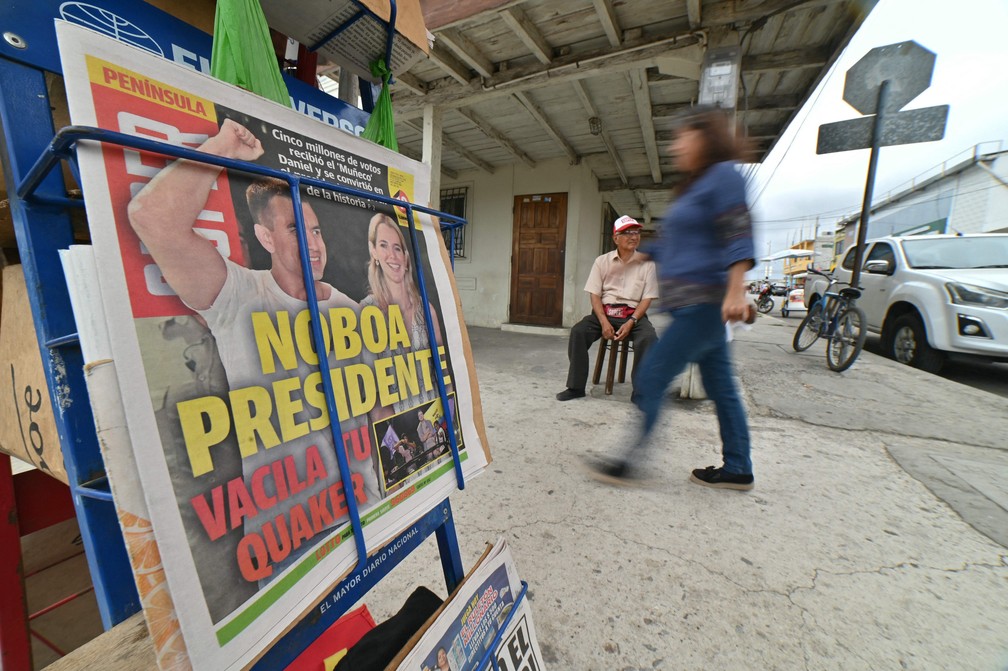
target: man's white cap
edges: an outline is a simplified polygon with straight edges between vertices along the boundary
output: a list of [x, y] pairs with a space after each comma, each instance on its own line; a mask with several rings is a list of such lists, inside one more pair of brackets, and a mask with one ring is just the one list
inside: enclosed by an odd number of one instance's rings
[[623, 215], [614, 222], [614, 233], [618, 233], [627, 229], [636, 227], [637, 228], [642, 228], [642, 225], [638, 221], [627, 215]]

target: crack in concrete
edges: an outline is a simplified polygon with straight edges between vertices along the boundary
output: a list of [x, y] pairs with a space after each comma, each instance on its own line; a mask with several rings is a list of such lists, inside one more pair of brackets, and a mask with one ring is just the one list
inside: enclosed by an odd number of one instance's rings
[[837, 425], [790, 415], [768, 407], [761, 407], [753, 403], [753, 408], [764, 411], [757, 413], [751, 413], [759, 417], [765, 417], [773, 419], [783, 419], [793, 421], [799, 424], [819, 428], [823, 428], [862, 434], [869, 433], [900, 439], [912, 439], [932, 441], [941, 444], [956, 446], [962, 446], [1003, 451], [1007, 448], [975, 443], [964, 443], [940, 437], [920, 434], [900, 433], [889, 429], [874, 427], [860, 427], [838, 426]]
[[799, 591], [814, 591], [817, 587], [817, 583], [820, 575], [828, 575], [840, 577], [850, 577], [862, 575], [881, 575], [887, 571], [898, 571], [906, 568], [947, 573], [963, 573], [975, 569], [991, 569], [1008, 568], [1008, 554], [1000, 554], [998, 563], [974, 562], [965, 562], [959, 567], [946, 568], [922, 564], [916, 562], [908, 561], [893, 565], [882, 566], [874, 569], [840, 572], [817, 568], [813, 574], [810, 586], [797, 586], [787, 593], [789, 599]]
[[[908, 568], [938, 571], [948, 573], [960, 573], [975, 568], [997, 568], [1008, 567], [1008, 554], [1003, 554], [999, 556], [1000, 564], [977, 563], [966, 562], [960, 568], [942, 568], [923, 565], [913, 562], [904, 562], [891, 566], [883, 566], [876, 569], [868, 570], [841, 572], [830, 571], [816, 568], [809, 586], [797, 586], [788, 592], [787, 599], [802, 615], [803, 628], [807, 634], [811, 635], [813, 631], [808, 625], [806, 618], [812, 620], [815, 630], [825, 633], [825, 629], [819, 626], [813, 613], [795, 601], [795, 595], [800, 592], [812, 592], [816, 590], [820, 574], [850, 577], [860, 575], [881, 574], [885, 571], [893, 571]], [[863, 661], [868, 669], [872, 667], [874, 661], [864, 657], [855, 650], [851, 649], [838, 639], [833, 638], [834, 643], [843, 649], [849, 654]], [[804, 657], [804, 665], [807, 670], [810, 664], [810, 659], [805, 636], [801, 640], [801, 645]]]
[[[612, 536], [619, 541], [698, 567], [705, 573], [720, 578], [746, 594], [754, 595], [765, 594], [784, 598], [794, 607], [801, 617], [803, 632], [799, 642], [803, 655], [804, 668], [808, 670], [811, 666], [810, 640], [813, 635], [830, 633], [819, 625], [813, 612], [795, 601], [795, 596], [802, 592], [815, 592], [820, 576], [828, 575], [840, 577], [850, 577], [862, 575], [881, 575], [885, 572], [913, 569], [951, 573], [961, 573], [976, 569], [993, 569], [1008, 568], [1008, 553], [998, 554], [999, 563], [973, 562], [964, 562], [961, 566], [948, 568], [932, 566], [910, 561], [869, 569], [850, 571], [834, 571], [816, 568], [808, 585], [799, 585], [787, 590], [763, 588], [756, 589], [745, 586], [729, 576], [713, 569], [697, 560], [680, 555], [669, 549], [655, 546], [614, 532]], [[566, 527], [563, 522], [540, 520], [531, 520], [525, 524], [509, 528], [526, 529], [542, 525]], [[864, 657], [835, 638], [834, 642], [852, 655], [863, 661], [870, 668], [872, 660]], [[568, 525], [589, 530], [597, 530], [596, 526], [567, 520]]]

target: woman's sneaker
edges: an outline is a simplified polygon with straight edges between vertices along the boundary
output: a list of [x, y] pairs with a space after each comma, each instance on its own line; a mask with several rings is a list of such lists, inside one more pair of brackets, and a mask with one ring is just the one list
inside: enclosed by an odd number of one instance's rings
[[704, 469], [693, 470], [690, 478], [691, 482], [708, 487], [741, 490], [751, 490], [754, 486], [754, 478], [752, 474], [745, 475], [728, 473], [721, 468], [710, 466]]

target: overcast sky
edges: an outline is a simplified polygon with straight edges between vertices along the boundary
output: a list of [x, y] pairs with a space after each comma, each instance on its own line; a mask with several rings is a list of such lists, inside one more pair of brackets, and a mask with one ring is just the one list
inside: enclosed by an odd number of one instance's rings
[[[903, 109], [949, 104], [950, 111], [943, 141], [881, 148], [875, 188], [875, 200], [959, 154], [966, 155], [975, 144], [993, 141], [1008, 147], [1008, 0], [880, 0], [850, 44], [763, 164], [757, 168], [750, 186], [758, 254], [789, 248], [803, 226], [807, 239], [818, 214], [823, 230], [831, 230], [838, 219], [861, 210], [869, 155], [868, 149], [817, 156], [815, 152], [819, 124], [857, 117], [859, 113], [842, 100], [845, 72], [872, 48], [912, 39], [937, 55], [931, 87]], [[778, 262], [773, 274], [781, 274]]]

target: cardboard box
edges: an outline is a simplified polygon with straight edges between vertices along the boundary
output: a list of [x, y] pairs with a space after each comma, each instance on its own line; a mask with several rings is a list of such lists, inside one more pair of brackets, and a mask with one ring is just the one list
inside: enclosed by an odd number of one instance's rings
[[68, 483], [52, 405], [33, 322], [22, 266], [14, 265], [2, 269], [2, 309], [0, 313], [0, 376], [3, 380], [0, 390], [0, 451], [32, 464], [61, 481]]

